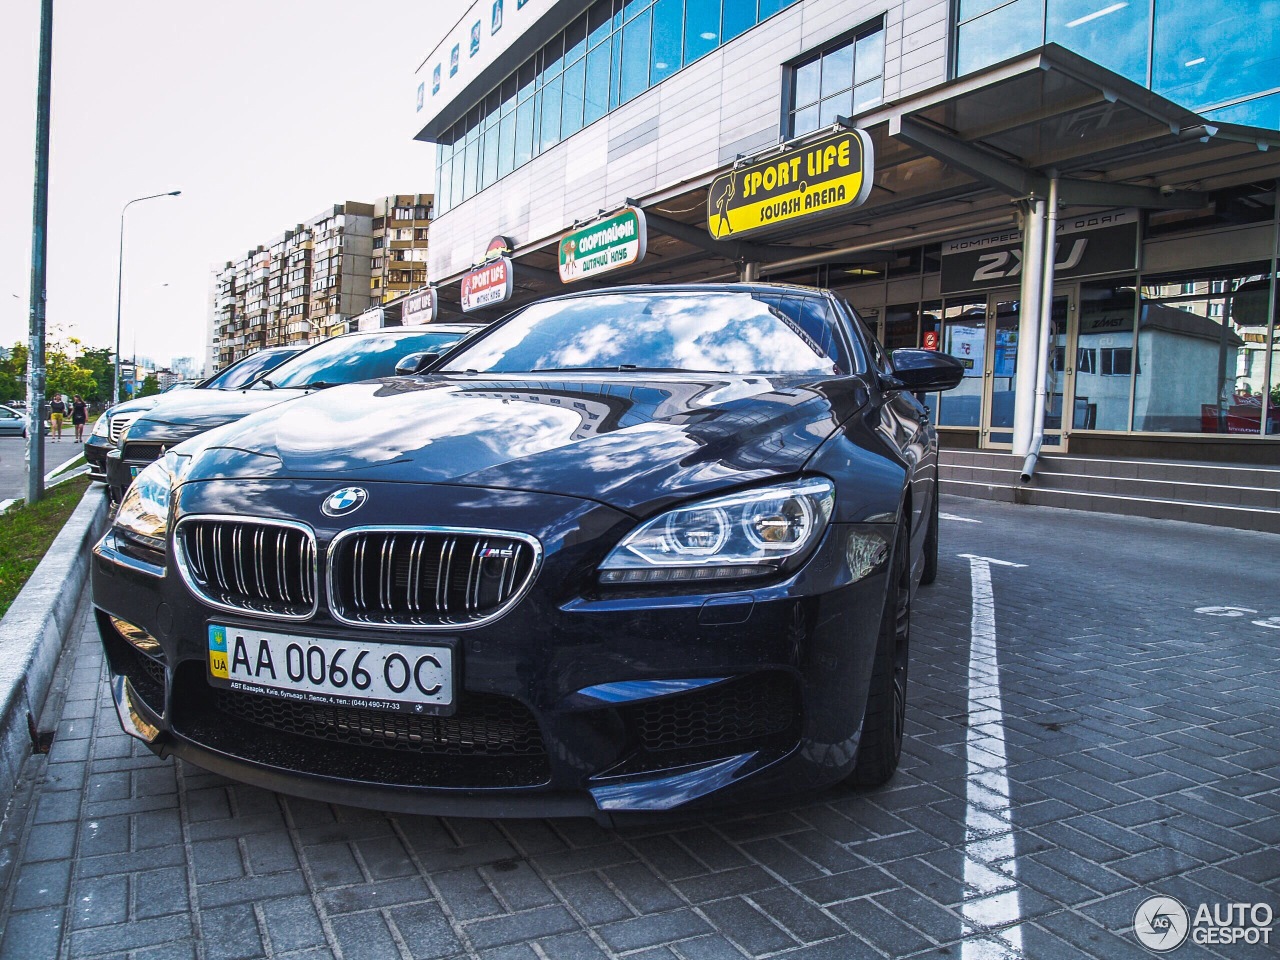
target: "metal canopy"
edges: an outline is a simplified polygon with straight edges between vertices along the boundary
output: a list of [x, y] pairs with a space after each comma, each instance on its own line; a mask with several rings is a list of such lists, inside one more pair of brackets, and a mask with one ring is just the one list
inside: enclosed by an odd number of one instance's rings
[[[1154, 209], [1201, 207], [1207, 192], [1280, 177], [1280, 132], [1213, 122], [1055, 44], [1050, 45], [875, 109], [852, 120], [872, 136], [877, 164], [871, 198], [861, 207], [821, 221], [794, 224], [749, 244], [712, 241], [705, 228], [706, 188], [724, 168], [702, 172], [682, 184], [633, 199], [651, 218], [647, 257], [638, 265], [609, 276], [606, 283], [673, 282], [736, 278], [742, 260], [757, 260], [766, 279], [820, 263], [850, 267], [888, 258], [894, 249], [1014, 222], [1014, 200], [1046, 195], [1050, 175], [1059, 176], [1062, 203], [1080, 212], [1123, 205]], [[527, 241], [515, 250], [515, 292], [511, 301], [476, 318], [490, 319], [521, 303], [571, 288], [558, 284], [555, 235]], [[444, 312], [458, 312], [460, 274], [444, 279], [440, 291]]]

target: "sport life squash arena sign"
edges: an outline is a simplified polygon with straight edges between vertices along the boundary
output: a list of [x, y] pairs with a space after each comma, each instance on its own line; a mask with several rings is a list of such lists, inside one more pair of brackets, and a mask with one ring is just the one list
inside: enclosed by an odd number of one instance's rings
[[862, 130], [852, 130], [821, 139], [801, 148], [735, 169], [716, 178], [708, 193], [708, 230], [715, 239], [730, 239], [863, 204], [869, 195], [874, 177], [873, 147], [869, 136]]
[[558, 266], [561, 282], [568, 283], [631, 265], [643, 259], [647, 250], [647, 225], [643, 211], [637, 207], [627, 206], [597, 222], [570, 232], [562, 237], [559, 244]]

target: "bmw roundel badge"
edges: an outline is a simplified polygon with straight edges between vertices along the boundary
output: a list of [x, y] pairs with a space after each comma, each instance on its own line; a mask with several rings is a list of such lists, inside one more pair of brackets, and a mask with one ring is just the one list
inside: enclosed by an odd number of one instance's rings
[[368, 492], [362, 487], [345, 487], [330, 494], [324, 501], [321, 509], [326, 516], [335, 517], [343, 516], [354, 511], [364, 504], [368, 498]]

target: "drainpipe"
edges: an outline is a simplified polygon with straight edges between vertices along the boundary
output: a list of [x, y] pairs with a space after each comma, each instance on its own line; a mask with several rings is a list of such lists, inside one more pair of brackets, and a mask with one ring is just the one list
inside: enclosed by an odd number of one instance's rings
[[1023, 223], [1023, 252], [1015, 385], [1015, 402], [1013, 436], [1013, 454], [1025, 458], [1030, 451], [1033, 433], [1033, 420], [1035, 411], [1036, 359], [1039, 355], [1038, 344], [1042, 290], [1041, 278], [1044, 255], [1044, 240], [1045, 200], [1033, 196], [1026, 201]]
[[[1032, 424], [1033, 434], [1021, 474], [1021, 483], [1029, 483], [1034, 473], [1043, 441], [1047, 402], [1048, 373], [1052, 360], [1054, 345], [1052, 333], [1053, 294], [1057, 243], [1056, 234], [1058, 215], [1058, 179], [1056, 171], [1050, 171], [1050, 181], [1047, 220], [1045, 224], [1046, 236], [1043, 255], [1042, 299], [1039, 316], [1039, 348], [1037, 352], [1034, 410]], [[1066, 417], [1069, 413], [1064, 409], [1061, 416]]]

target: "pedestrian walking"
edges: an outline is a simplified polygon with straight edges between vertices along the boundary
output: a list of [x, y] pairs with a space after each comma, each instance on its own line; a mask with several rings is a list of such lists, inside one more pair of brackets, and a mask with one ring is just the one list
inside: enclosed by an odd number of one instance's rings
[[54, 442], [61, 442], [63, 421], [67, 411], [67, 404], [60, 393], [55, 393], [50, 403], [50, 418]]
[[88, 406], [80, 395], [74, 395], [71, 406], [72, 422], [75, 429], [75, 443], [84, 443], [84, 429], [87, 419]]

